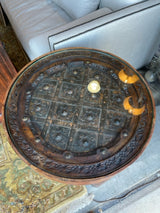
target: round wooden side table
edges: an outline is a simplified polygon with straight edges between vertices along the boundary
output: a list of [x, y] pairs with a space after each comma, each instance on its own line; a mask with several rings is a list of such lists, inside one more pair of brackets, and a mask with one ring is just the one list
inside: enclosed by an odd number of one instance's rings
[[132, 163], [140, 155], [147, 145], [152, 134], [155, 121], [155, 108], [153, 99], [151, 93], [147, 84], [141, 75], [130, 65], [120, 58], [109, 53], [93, 49], [79, 48], [71, 48], [52, 52], [44, 55], [26, 65], [16, 77], [9, 88], [6, 98], [3, 113], [3, 122], [11, 144], [18, 155], [27, 163], [36, 170], [50, 178], [66, 183], [79, 184], [95, 184], [106, 180]]

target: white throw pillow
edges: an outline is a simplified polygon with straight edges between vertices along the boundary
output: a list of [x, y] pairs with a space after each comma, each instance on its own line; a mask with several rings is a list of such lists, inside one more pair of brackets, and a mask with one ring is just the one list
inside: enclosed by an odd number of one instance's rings
[[125, 7], [136, 4], [137, 3], [144, 1], [145, 0], [100, 0], [100, 8], [108, 7], [109, 8], [114, 11], [117, 10], [118, 10]]
[[54, 2], [60, 7], [64, 10], [66, 11], [66, 13], [74, 19], [79, 18], [88, 14], [94, 11], [98, 8], [100, 1], [101, 0], [77, 0], [79, 1], [75, 0], [53, 0], [53, 2]]

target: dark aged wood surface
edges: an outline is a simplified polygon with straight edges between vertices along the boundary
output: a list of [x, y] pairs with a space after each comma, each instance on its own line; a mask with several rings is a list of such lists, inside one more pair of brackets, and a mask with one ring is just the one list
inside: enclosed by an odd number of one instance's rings
[[2, 118], [1, 116], [2, 114], [2, 107], [4, 100], [5, 95], [10, 84], [12, 80], [15, 76], [17, 73], [15, 69], [6, 52], [1, 42], [0, 43], [0, 122]]
[[[125, 168], [130, 164], [142, 153], [149, 141], [155, 121], [154, 104], [149, 88], [141, 76], [135, 69], [119, 58], [110, 54], [96, 50], [80, 48], [73, 48], [52, 52], [30, 63], [21, 71], [12, 85], [5, 102], [4, 113], [4, 123], [10, 139], [10, 143], [18, 154], [32, 167], [51, 178], [61, 181], [65, 181], [76, 184], [88, 184], [101, 182]], [[88, 91], [88, 85], [92, 80], [96, 80], [100, 83], [101, 89], [98, 93], [93, 94]]]

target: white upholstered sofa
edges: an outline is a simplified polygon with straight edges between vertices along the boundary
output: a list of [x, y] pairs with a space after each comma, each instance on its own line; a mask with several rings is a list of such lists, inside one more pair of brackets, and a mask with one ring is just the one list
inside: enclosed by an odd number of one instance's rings
[[72, 0], [0, 0], [1, 5], [26, 53], [31, 60], [50, 51], [67, 47], [86, 47], [99, 49], [113, 53], [121, 57], [126, 60], [136, 68], [140, 68], [150, 62], [160, 43], [160, 0], [78, 0], [80, 1]]

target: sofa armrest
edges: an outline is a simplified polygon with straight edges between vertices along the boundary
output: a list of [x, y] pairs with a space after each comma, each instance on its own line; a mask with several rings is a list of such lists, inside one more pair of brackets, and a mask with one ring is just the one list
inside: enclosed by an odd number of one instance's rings
[[150, 0], [113, 12], [109, 13], [105, 13], [105, 8], [102, 9], [103, 14], [102, 15], [101, 10], [97, 11], [99, 16], [95, 17], [92, 19], [85, 20], [85, 17], [84, 17], [59, 28], [54, 30], [54, 33], [48, 37], [49, 44], [50, 46], [50, 50], [54, 50], [63, 48], [68, 47], [84, 47], [100, 49], [106, 51], [110, 52], [117, 55], [127, 61], [136, 68], [139, 68], [150, 62], [150, 61], [153, 56], [160, 41], [160, 26], [159, 22], [160, 6], [160, 0]]

